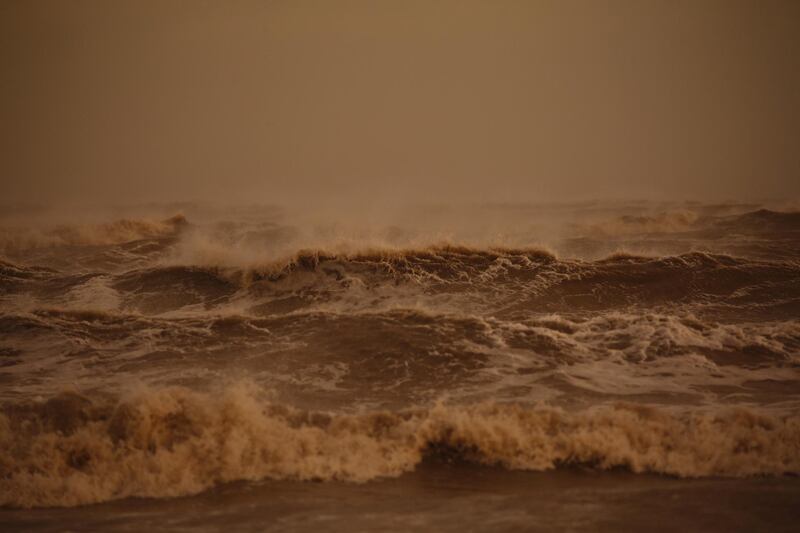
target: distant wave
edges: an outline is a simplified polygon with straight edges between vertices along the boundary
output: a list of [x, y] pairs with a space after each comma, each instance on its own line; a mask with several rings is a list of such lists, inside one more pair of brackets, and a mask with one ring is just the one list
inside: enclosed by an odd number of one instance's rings
[[789, 232], [796, 232], [800, 231], [800, 211], [788, 211], [784, 212], [774, 211], [767, 209], [759, 209], [759, 210], [748, 212], [743, 214], [724, 217], [715, 220], [714, 225], [721, 228], [728, 229], [734, 229], [745, 232], [762, 233]]
[[796, 211], [783, 212], [766, 209], [760, 209], [737, 214], [721, 216], [704, 215], [690, 210], [677, 210], [648, 214], [624, 215], [607, 220], [579, 226], [580, 233], [597, 237], [618, 237], [642, 235], [690, 234], [722, 235], [733, 231], [745, 234], [771, 234], [800, 231], [800, 212]]
[[25, 250], [63, 246], [109, 245], [126, 243], [146, 239], [159, 238], [171, 235], [189, 223], [182, 215], [176, 215], [165, 220], [160, 221], [129, 219], [124, 219], [102, 224], [82, 224], [60, 225], [53, 227], [0, 227], [0, 251], [18, 253]]
[[0, 505], [17, 507], [72, 506], [128, 497], [170, 497], [197, 493], [218, 484], [238, 480], [282, 479], [360, 482], [410, 471], [426, 459], [472, 462], [511, 469], [542, 470], [575, 465], [604, 469], [623, 467], [635, 472], [654, 472], [684, 477], [800, 474], [800, 418], [767, 416], [740, 408], [716, 413], [691, 412], [680, 414], [627, 404], [572, 413], [545, 407], [534, 408], [507, 404], [484, 404], [469, 406], [438, 406], [394, 412], [335, 414], [309, 412], [262, 401], [254, 389], [238, 384], [218, 394], [203, 394], [179, 388], [143, 391], [123, 400], [92, 398], [66, 393], [42, 403], [6, 405], [0, 416]]
[[642, 234], [659, 234], [684, 232], [696, 229], [701, 221], [700, 214], [687, 210], [677, 210], [653, 214], [631, 215], [624, 215], [605, 221], [589, 224], [581, 228], [582, 232], [598, 237], [609, 237]]

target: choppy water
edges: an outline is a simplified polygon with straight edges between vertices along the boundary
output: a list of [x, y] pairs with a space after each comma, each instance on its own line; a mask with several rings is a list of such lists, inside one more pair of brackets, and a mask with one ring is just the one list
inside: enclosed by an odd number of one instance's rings
[[446, 458], [523, 470], [542, 470], [574, 465], [696, 477], [800, 474], [800, 213], [747, 206], [655, 206], [543, 207], [495, 206], [456, 216], [427, 210], [401, 224], [355, 228], [303, 224], [275, 209], [184, 210], [184, 215], [37, 224], [15, 214], [0, 221], [0, 506], [69, 506], [136, 496], [163, 497], [197, 493], [229, 481], [275, 479], [368, 481], [414, 470], [426, 458]]

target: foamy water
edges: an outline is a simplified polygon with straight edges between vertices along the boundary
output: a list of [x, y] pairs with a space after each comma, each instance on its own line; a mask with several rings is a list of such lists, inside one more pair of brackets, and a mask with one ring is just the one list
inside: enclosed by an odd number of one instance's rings
[[369, 481], [410, 472], [428, 457], [448, 457], [510, 469], [543, 470], [575, 465], [692, 477], [800, 474], [800, 214], [743, 207], [615, 207], [586, 213], [583, 207], [519, 210], [485, 228], [442, 216], [383, 226], [329, 227], [298, 222], [282, 211], [250, 209], [74, 224], [29, 224], [9, 220], [0, 233], [3, 258], [0, 264], [0, 504], [14, 506], [69, 506], [137, 496], [164, 497], [197, 493], [228, 481], [273, 479]]

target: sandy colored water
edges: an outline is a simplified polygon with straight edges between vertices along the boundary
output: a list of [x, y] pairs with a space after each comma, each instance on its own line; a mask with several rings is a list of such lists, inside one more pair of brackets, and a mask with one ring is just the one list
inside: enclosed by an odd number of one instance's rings
[[800, 520], [800, 479], [795, 477], [740, 479], [712, 479], [684, 480], [662, 476], [576, 470], [561, 470], [541, 473], [512, 471], [468, 465], [427, 464], [416, 471], [397, 478], [363, 483], [266, 482], [259, 484], [233, 483], [196, 496], [162, 500], [134, 499], [68, 509], [0, 510], [0, 530], [40, 532], [61, 531], [317, 531], [606, 531], [610, 532], [631, 531], [795, 531]]
[[130, 214], [132, 218], [113, 220], [98, 212], [96, 221], [33, 214], [3, 219], [0, 230], [0, 506], [0, 531], [616, 531], [796, 531], [800, 500], [800, 213], [745, 206], [577, 206], [468, 209], [466, 213], [421, 211], [390, 224], [332, 225], [262, 208]]

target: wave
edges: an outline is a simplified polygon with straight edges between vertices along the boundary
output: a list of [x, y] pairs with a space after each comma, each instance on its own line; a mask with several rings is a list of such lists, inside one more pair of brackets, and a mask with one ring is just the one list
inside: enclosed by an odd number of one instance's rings
[[626, 214], [607, 220], [576, 226], [577, 233], [589, 236], [604, 238], [642, 235], [661, 236], [672, 234], [690, 234], [712, 236], [734, 231], [746, 234], [777, 234], [800, 231], [800, 211], [775, 211], [761, 208], [756, 210], [733, 214], [703, 214], [702, 211], [682, 210], [665, 211], [652, 214]]
[[628, 398], [689, 405], [743, 401], [769, 409], [797, 409], [798, 374], [795, 368], [800, 359], [800, 325], [794, 321], [724, 325], [688, 316], [612, 312], [577, 318], [558, 314], [511, 320], [432, 310], [387, 309], [367, 312], [303, 312], [265, 317], [200, 314], [181, 318], [55, 310], [0, 316], [0, 354], [7, 377], [36, 371], [35, 379], [13, 383], [0, 391], [1, 400], [14, 400], [44, 394], [67, 383], [92, 390], [110, 390], [120, 383], [139, 380], [207, 387], [223, 376], [245, 375], [264, 386], [277, 387], [295, 402], [312, 401], [315, 393], [325, 394], [332, 406], [338, 402], [399, 407], [448, 394], [450, 398], [547, 399], [566, 406]]
[[714, 225], [718, 228], [730, 231], [738, 231], [748, 233], [757, 233], [778, 234], [788, 232], [796, 232], [800, 231], [800, 211], [775, 211], [767, 209], [759, 209], [759, 210], [748, 212], [743, 214], [724, 217], [714, 221]]
[[689, 304], [727, 306], [732, 310], [748, 307], [778, 317], [800, 310], [800, 264], [794, 261], [766, 261], [702, 252], [653, 257], [618, 253], [596, 261], [563, 260], [541, 249], [484, 248], [433, 246], [415, 249], [368, 249], [349, 253], [320, 250], [302, 250], [286, 258], [256, 267], [232, 267], [164, 264], [105, 274], [94, 272], [69, 274], [48, 269], [0, 262], [0, 294], [28, 296], [51, 307], [55, 305], [159, 314], [190, 306], [208, 310], [235, 302], [244, 313], [247, 306], [255, 314], [307, 309], [344, 300], [365, 308], [380, 302], [448, 297], [468, 299], [483, 295], [479, 303], [496, 309], [553, 312], [599, 310], [640, 305]]
[[146, 239], [155, 239], [175, 235], [177, 231], [188, 225], [186, 218], [179, 214], [161, 221], [130, 219], [123, 219], [101, 224], [81, 224], [61, 225], [47, 228], [29, 227], [0, 227], [0, 250], [9, 253], [19, 253], [28, 250], [66, 246], [83, 246], [123, 244]]
[[28, 280], [42, 277], [49, 274], [51, 275], [55, 272], [50, 269], [39, 267], [22, 266], [17, 264], [0, 259], [0, 281], [7, 281]]
[[224, 482], [275, 479], [363, 482], [410, 471], [426, 459], [472, 462], [511, 469], [540, 470], [579, 465], [602, 469], [623, 467], [635, 472], [652, 472], [684, 477], [800, 474], [800, 418], [770, 416], [742, 409], [715, 413], [677, 413], [626, 404], [571, 413], [553, 408], [490, 403], [464, 406], [439, 405], [402, 411], [337, 414], [304, 411], [265, 401], [254, 387], [240, 384], [218, 393], [199, 393], [180, 388], [140, 391], [124, 399], [91, 399], [74, 393], [62, 394], [42, 403], [5, 405], [0, 420], [0, 505], [17, 507], [72, 506], [128, 497], [170, 497], [197, 493]]
[[302, 272], [321, 272], [341, 278], [348, 272], [363, 272], [420, 279], [461, 281], [487, 278], [487, 273], [510, 273], [531, 270], [544, 266], [561, 266], [568, 270], [596, 270], [616, 265], [634, 271], [643, 267], [651, 273], [681, 270], [690, 271], [708, 271], [721, 268], [750, 269], [764, 268], [797, 269], [795, 262], [754, 260], [722, 254], [698, 251], [668, 256], [654, 256], [625, 253], [615, 253], [595, 261], [559, 259], [549, 251], [537, 248], [474, 247], [450, 245], [432, 245], [427, 247], [398, 249], [386, 248], [372, 248], [347, 252], [338, 252], [321, 249], [309, 249], [301, 250], [285, 258], [262, 264], [243, 267], [215, 265], [179, 265], [142, 270], [141, 273], [169, 272], [177, 268], [193, 271], [201, 270], [230, 278], [237, 278], [251, 282], [281, 280]]
[[[332, 255], [389, 254], [392, 248], [403, 249], [399, 254], [410, 252], [419, 244], [429, 245], [416, 249], [421, 252], [436, 248], [462, 249], [459, 243], [482, 244], [477, 250], [491, 250], [488, 244], [527, 245], [537, 242], [563, 250], [573, 249], [576, 242], [586, 238], [593, 243], [616, 243], [624, 248], [625, 239], [631, 239], [635, 248], [646, 249], [648, 243], [661, 252], [668, 252], [673, 244], [664, 239], [700, 239], [714, 250], [725, 250], [715, 245], [715, 241], [732, 236], [771, 237], [780, 239], [800, 233], [800, 212], [761, 209], [733, 215], [716, 215], [684, 209], [653, 213], [626, 214], [607, 220], [574, 224], [559, 230], [557, 225], [528, 228], [527, 233], [514, 225], [492, 236], [481, 233], [460, 235], [419, 230], [410, 233], [395, 227], [385, 228], [356, 227], [350, 229], [312, 228], [279, 224], [275, 222], [236, 222], [224, 221], [211, 224], [191, 225], [182, 214], [164, 220], [124, 219], [102, 224], [69, 224], [48, 227], [31, 225], [20, 227], [0, 227], [0, 250], [9, 254], [67, 246], [116, 245], [180, 235], [172, 252], [174, 261], [184, 264], [230, 267], [250, 267], [268, 262], [278, 254], [287, 257], [294, 250], [320, 248], [310, 254]], [[441, 241], [456, 243], [452, 246], [435, 246]], [[747, 242], [755, 247], [757, 242]]]
[[[356, 293], [394, 300], [415, 295], [424, 298], [446, 295], [469, 298], [477, 294], [485, 294], [484, 303], [511, 309], [536, 309], [544, 312], [594, 310], [643, 304], [658, 305], [681, 303], [724, 304], [734, 306], [752, 306], [772, 302], [775, 310], [793, 311], [800, 303], [800, 266], [790, 261], [760, 261], [700, 252], [654, 258], [619, 253], [594, 262], [560, 260], [548, 252], [536, 249], [477, 249], [451, 246], [406, 250], [377, 250], [346, 254], [321, 251], [303, 251], [286, 260], [252, 269], [190, 266], [162, 266], [134, 270], [114, 277], [109, 286], [120, 292], [126, 308], [155, 313], [177, 309], [184, 305], [204, 304], [208, 307], [226, 303], [236, 296], [246, 295], [255, 307], [277, 299], [291, 301], [293, 310], [337, 300]], [[371, 298], [358, 298], [355, 302], [370, 306]]]
[[654, 235], [686, 232], [697, 228], [702, 221], [701, 217], [698, 213], [687, 210], [677, 210], [651, 214], [623, 215], [609, 220], [576, 226], [579, 233], [596, 237], [615, 237], [648, 234]]
[[360, 271], [418, 278], [445, 280], [471, 278], [470, 274], [483, 273], [500, 264], [520, 268], [553, 263], [557, 261], [553, 253], [537, 248], [517, 249], [493, 247], [483, 249], [465, 246], [443, 245], [433, 245], [419, 248], [394, 249], [376, 248], [340, 253], [323, 250], [301, 250], [289, 258], [252, 271], [252, 280], [257, 281], [262, 279], [277, 280], [289, 276], [296, 272], [323, 271], [334, 273], [337, 269], [325, 268], [338, 265], [356, 272]]

